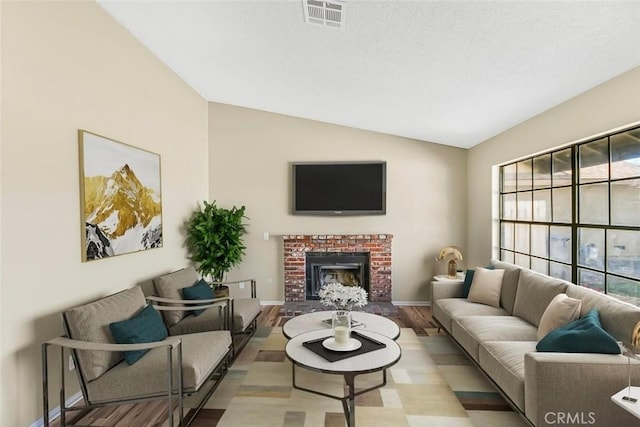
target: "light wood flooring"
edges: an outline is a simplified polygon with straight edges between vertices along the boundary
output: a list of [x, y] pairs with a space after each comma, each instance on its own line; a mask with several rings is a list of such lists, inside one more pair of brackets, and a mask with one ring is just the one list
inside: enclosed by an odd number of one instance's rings
[[[84, 426], [138, 427], [152, 427], [161, 426], [167, 418], [166, 413], [167, 403], [162, 400], [146, 403], [111, 406], [96, 409], [84, 415], [78, 422]], [[402, 328], [411, 328], [419, 335], [426, 335], [425, 329], [437, 327], [432, 319], [430, 307], [422, 306], [403, 306], [398, 308], [398, 317], [388, 317], [393, 320]], [[282, 315], [281, 306], [264, 306], [258, 320], [258, 326], [265, 326], [269, 327], [280, 326], [288, 319]], [[60, 422], [57, 420], [51, 423], [52, 427], [60, 427]], [[191, 425], [205, 425], [205, 423], [198, 423], [198, 419]], [[69, 412], [67, 422], [73, 422]], [[210, 425], [215, 425], [212, 419]]]

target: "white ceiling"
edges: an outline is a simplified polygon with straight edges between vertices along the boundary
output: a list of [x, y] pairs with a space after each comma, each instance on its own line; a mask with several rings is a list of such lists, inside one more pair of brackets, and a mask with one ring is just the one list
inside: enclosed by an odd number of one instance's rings
[[640, 64], [640, 1], [367, 1], [346, 0], [346, 28], [339, 30], [305, 23], [301, 0], [279, 1], [217, 1], [213, 0], [133, 1], [96, 0], [120, 23], [207, 100], [460, 147], [471, 147]]

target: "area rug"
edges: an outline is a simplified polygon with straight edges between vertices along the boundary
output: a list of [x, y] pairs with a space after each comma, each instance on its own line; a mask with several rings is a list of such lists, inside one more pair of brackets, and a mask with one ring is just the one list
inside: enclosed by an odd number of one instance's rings
[[[398, 342], [402, 349], [402, 359], [389, 370], [387, 386], [359, 396], [356, 401], [356, 424], [360, 426], [453, 427], [517, 427], [526, 425], [520, 419], [445, 334], [429, 329], [425, 335], [417, 335], [413, 329], [403, 327]], [[286, 340], [280, 327], [260, 327], [236, 361], [221, 384], [192, 425], [198, 427], [272, 426], [277, 427], [342, 427], [346, 425], [340, 401], [293, 389], [291, 385], [291, 364], [286, 358], [284, 351]], [[316, 373], [297, 368], [299, 383], [336, 395], [343, 394], [344, 384], [341, 376]], [[364, 388], [379, 382], [379, 373], [356, 377], [356, 388]]]

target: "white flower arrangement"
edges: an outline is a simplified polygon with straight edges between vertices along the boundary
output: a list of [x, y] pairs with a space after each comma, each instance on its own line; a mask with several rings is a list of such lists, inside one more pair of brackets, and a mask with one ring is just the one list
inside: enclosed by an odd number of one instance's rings
[[322, 286], [318, 293], [323, 305], [329, 306], [333, 305], [338, 309], [345, 309], [350, 310], [353, 306], [362, 307], [367, 305], [367, 292], [361, 286], [345, 286], [339, 283], [329, 283]]

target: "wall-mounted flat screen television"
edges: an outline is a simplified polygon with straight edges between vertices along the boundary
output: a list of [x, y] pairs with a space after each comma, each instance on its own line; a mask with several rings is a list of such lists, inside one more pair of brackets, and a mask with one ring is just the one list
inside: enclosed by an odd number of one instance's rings
[[324, 215], [328, 216], [345, 215], [384, 215], [386, 211], [386, 161], [361, 161], [354, 162], [293, 163], [292, 177], [293, 181], [292, 203], [294, 215]]

